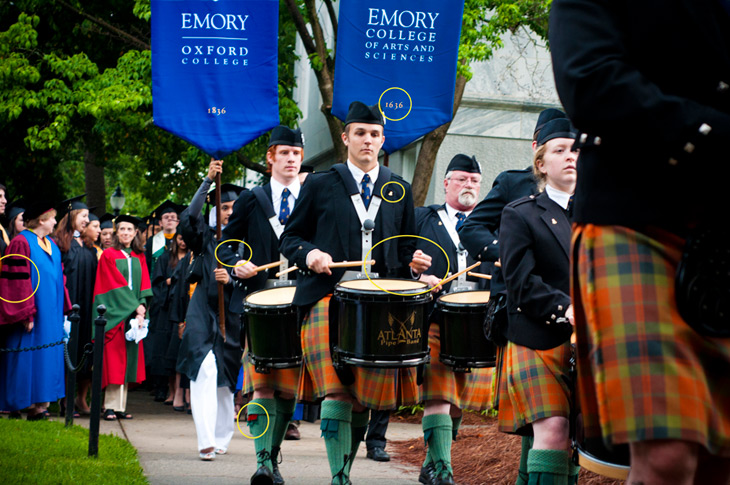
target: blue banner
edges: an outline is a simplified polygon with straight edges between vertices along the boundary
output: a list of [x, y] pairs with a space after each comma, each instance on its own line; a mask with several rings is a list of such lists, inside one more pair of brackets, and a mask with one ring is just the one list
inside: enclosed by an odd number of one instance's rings
[[345, 119], [349, 104], [356, 99], [370, 105], [378, 103], [386, 118], [384, 151], [392, 153], [452, 119], [458, 50], [461, 29], [464, 0], [342, 0], [340, 6], [332, 113], [341, 120]]
[[279, 0], [152, 0], [152, 54], [153, 116], [155, 124], [189, 142], [215, 158], [220, 158], [236, 150], [279, 124], [277, 57]]

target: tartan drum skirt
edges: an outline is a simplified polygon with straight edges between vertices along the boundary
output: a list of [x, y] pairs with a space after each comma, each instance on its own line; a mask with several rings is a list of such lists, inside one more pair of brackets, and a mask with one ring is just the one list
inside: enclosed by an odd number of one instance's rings
[[299, 400], [315, 402], [330, 394], [341, 393], [350, 394], [361, 404], [368, 408], [380, 410], [394, 409], [399, 405], [411, 405], [419, 402], [419, 391], [416, 382], [416, 368], [387, 369], [379, 368], [350, 367], [355, 377], [353, 384], [346, 386], [341, 383], [333, 366], [330, 350], [329, 309], [331, 295], [328, 295], [313, 306], [304, 321], [301, 333], [303, 360], [303, 368], [299, 385]]
[[499, 430], [508, 433], [530, 434], [527, 426], [540, 419], [557, 416], [568, 418], [570, 411], [570, 392], [567, 381], [570, 369], [571, 346], [569, 341], [552, 349], [546, 350], [536, 350], [509, 342], [502, 352], [501, 373], [499, 388]]
[[684, 242], [679, 236], [657, 229], [641, 232], [618, 226], [577, 225], [574, 229], [574, 270], [577, 282], [572, 290], [576, 316], [579, 397], [587, 436], [603, 436], [605, 442], [616, 444], [662, 439], [679, 440], [697, 443], [714, 455], [730, 456], [730, 339], [702, 337], [683, 321], [677, 310], [674, 293], [675, 274]]
[[441, 363], [439, 359], [440, 345], [440, 330], [438, 324], [432, 323], [429, 329], [428, 341], [430, 349], [430, 363], [425, 366], [424, 378], [421, 387], [421, 397], [422, 401], [437, 400], [446, 401], [462, 409], [470, 409], [478, 411], [490, 408], [492, 399], [491, 392], [491, 386], [492, 368], [486, 368], [472, 369], [470, 373], [460, 372], [455, 372], [452, 368]]

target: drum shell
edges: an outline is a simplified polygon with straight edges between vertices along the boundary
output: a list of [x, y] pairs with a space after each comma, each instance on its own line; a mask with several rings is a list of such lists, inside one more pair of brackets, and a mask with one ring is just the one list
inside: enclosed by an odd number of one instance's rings
[[346, 363], [364, 367], [381, 367], [390, 368], [409, 367], [428, 362], [429, 356], [426, 311], [431, 298], [429, 292], [419, 295], [404, 295], [381, 292], [359, 292], [348, 288], [336, 287], [334, 297], [337, 301], [337, 328], [334, 351], [338, 359]]
[[496, 346], [485, 337], [483, 327], [486, 314], [486, 302], [472, 303], [463, 303], [445, 302], [440, 299], [437, 303], [438, 321], [440, 331], [441, 349], [439, 356], [442, 363], [458, 370], [465, 370], [472, 368], [494, 367], [496, 363]]
[[296, 308], [292, 305], [255, 305], [245, 302], [246, 333], [249, 359], [256, 367], [284, 368], [300, 366], [302, 359], [301, 341]]

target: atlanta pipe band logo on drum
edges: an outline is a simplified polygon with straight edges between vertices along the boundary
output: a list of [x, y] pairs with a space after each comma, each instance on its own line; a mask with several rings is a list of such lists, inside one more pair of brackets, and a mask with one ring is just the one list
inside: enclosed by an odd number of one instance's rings
[[381, 346], [389, 347], [397, 345], [406, 345], [419, 344], [422, 340], [421, 328], [414, 328], [415, 322], [415, 312], [413, 312], [403, 321], [401, 321], [389, 313], [388, 316], [388, 323], [391, 330], [380, 330], [377, 338], [378, 342]]
[[181, 63], [185, 65], [217, 65], [248, 66], [248, 48], [239, 44], [249, 39], [245, 36], [246, 24], [250, 15], [245, 15], [225, 13], [208, 13], [204, 15], [196, 13], [184, 12], [181, 15], [181, 30], [183, 42]]

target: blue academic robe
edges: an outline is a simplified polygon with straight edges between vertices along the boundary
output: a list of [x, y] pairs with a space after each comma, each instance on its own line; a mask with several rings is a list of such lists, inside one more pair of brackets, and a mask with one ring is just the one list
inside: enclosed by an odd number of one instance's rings
[[[6, 338], [2, 346], [6, 348], [18, 348], [31, 347], [60, 341], [64, 338], [63, 323], [65, 292], [60, 250], [52, 240], [50, 255], [41, 248], [36, 235], [26, 229], [10, 243], [8, 248], [19, 254], [28, 254], [38, 270], [29, 263], [30, 281], [28, 295], [38, 284], [38, 290], [31, 299], [35, 305], [34, 328], [28, 333], [21, 324], [4, 325]], [[21, 410], [35, 403], [52, 402], [65, 396], [63, 345], [57, 345], [52, 347], [33, 351], [5, 353], [0, 354], [0, 409], [8, 411]]]

